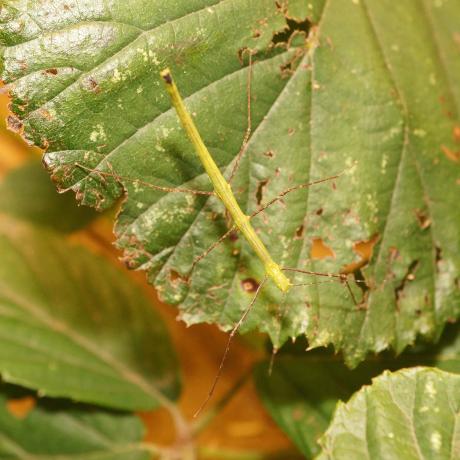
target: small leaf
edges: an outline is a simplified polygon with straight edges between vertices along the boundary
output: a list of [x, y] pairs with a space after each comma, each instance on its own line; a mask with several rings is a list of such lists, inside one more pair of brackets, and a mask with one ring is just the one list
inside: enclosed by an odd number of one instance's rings
[[164, 324], [141, 291], [121, 272], [102, 259], [77, 246], [72, 246], [50, 232], [36, 229], [12, 219], [3, 217], [0, 221], [0, 354], [0, 373], [5, 381], [37, 389], [40, 395], [60, 396], [122, 409], [147, 409], [170, 403], [170, 399], [177, 396], [179, 389], [176, 358]]
[[141, 422], [136, 416], [99, 410], [94, 408], [62, 402], [40, 399], [32, 410], [24, 417], [17, 418], [8, 408], [9, 398], [17, 396], [11, 394], [11, 387], [7, 392], [4, 384], [0, 388], [0, 455], [1, 459], [20, 460], [38, 458], [42, 460], [62, 459], [89, 460], [148, 460], [150, 457], [141, 444], [144, 434], [144, 430]]
[[83, 227], [97, 217], [97, 213], [92, 209], [85, 207], [77, 207], [74, 200], [68, 195], [58, 195], [55, 189], [42, 165], [37, 161], [32, 161], [14, 170], [4, 177], [0, 183], [0, 212], [12, 215], [18, 218], [63, 232], [70, 232]]
[[272, 374], [268, 377], [269, 363], [262, 363], [256, 368], [254, 376], [257, 390], [265, 407], [275, 421], [307, 458], [311, 458], [319, 453], [320, 448], [318, 441], [328, 427], [339, 399], [346, 402], [352, 394], [387, 369], [396, 370], [404, 367], [422, 365], [436, 366], [444, 370], [460, 373], [460, 329], [457, 325], [449, 328], [443, 336], [443, 340], [436, 346], [419, 345], [396, 359], [388, 353], [362, 363], [355, 369], [351, 370], [339, 361], [336, 356], [329, 352], [312, 351], [306, 356], [281, 356], [275, 360]]
[[331, 424], [321, 441], [323, 449], [317, 460], [380, 459], [439, 459], [460, 458], [460, 439], [458, 427], [460, 412], [460, 376], [430, 368], [410, 368], [393, 373], [387, 372], [372, 381], [372, 385], [364, 387], [345, 404], [339, 403]]

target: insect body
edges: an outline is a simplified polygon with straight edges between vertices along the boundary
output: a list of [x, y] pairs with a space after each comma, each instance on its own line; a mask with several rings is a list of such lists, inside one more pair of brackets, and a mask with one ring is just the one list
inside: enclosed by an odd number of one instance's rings
[[[191, 117], [186, 108], [172, 77], [170, 70], [166, 68], [160, 74], [165, 84], [181, 123], [192, 143], [210, 180], [214, 187], [214, 193], [222, 202], [235, 223], [232, 228], [202, 255], [195, 259], [192, 270], [196, 263], [216, 247], [219, 243], [236, 229], [240, 231], [264, 265], [265, 277], [258, 286], [251, 302], [229, 335], [228, 341], [216, 376], [206, 399], [195, 415], [200, 412], [212, 396], [217, 382], [223, 369], [223, 366], [229, 351], [231, 340], [245, 320], [267, 280], [271, 279], [283, 293], [287, 293], [292, 287], [306, 284], [293, 284], [283, 272], [297, 272], [309, 275], [318, 275], [338, 279], [346, 284], [351, 296], [356, 303], [353, 293], [348, 283], [346, 274], [321, 273], [292, 268], [281, 267], [276, 263], [250, 223], [250, 219], [281, 199], [290, 192], [339, 177], [340, 174], [310, 183], [298, 185], [285, 190], [250, 216], [244, 214], [236, 200], [229, 183], [222, 174], [204, 143]], [[241, 150], [237, 158], [236, 167], [244, 151], [244, 143], [249, 139], [249, 133], [247, 133]], [[249, 124], [250, 122], [250, 95], [248, 100]], [[230, 178], [230, 182], [235, 172], [235, 168]]]
[[204, 143], [191, 117], [188, 113], [169, 69], [164, 69], [161, 74], [167, 89], [180, 120], [196, 151], [214, 187], [215, 193], [225, 206], [232, 217], [235, 224], [244, 236], [264, 265], [267, 276], [273, 280], [279, 289], [283, 292], [287, 292], [292, 285], [290, 281], [282, 271], [280, 267], [272, 258], [269, 252], [255, 231], [250, 222], [250, 217], [243, 213], [234, 196], [230, 185], [226, 180], [220, 171]]

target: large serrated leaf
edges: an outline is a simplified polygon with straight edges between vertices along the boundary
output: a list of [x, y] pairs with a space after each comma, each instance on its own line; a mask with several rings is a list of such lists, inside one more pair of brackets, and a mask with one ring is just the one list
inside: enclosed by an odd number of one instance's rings
[[81, 247], [69, 244], [53, 234], [2, 216], [0, 223], [0, 373], [4, 381], [18, 384], [38, 390], [41, 395], [60, 396], [122, 409], [147, 409], [164, 405], [171, 405], [179, 390], [177, 362], [165, 326], [141, 291], [122, 273], [107, 262]]
[[362, 388], [347, 404], [339, 403], [330, 427], [321, 441], [324, 450], [317, 458], [322, 460], [331, 459], [385, 459], [403, 458], [409, 460], [458, 458], [460, 454], [460, 439], [458, 427], [460, 400], [460, 376], [429, 368], [414, 368], [399, 371], [393, 374], [387, 372], [373, 381], [372, 385]]
[[16, 415], [7, 405], [31, 397], [2, 384], [0, 396], [0, 455], [1, 459], [20, 460], [39, 458], [43, 460], [61, 459], [90, 460], [147, 460], [149, 455], [142, 443], [144, 431], [141, 421], [133, 415], [106, 412], [89, 407], [71, 404], [67, 402], [41, 399], [31, 411], [21, 416]]
[[282, 356], [277, 359], [269, 376], [270, 366], [268, 362], [261, 363], [255, 370], [254, 377], [258, 393], [265, 407], [278, 425], [292, 440], [307, 458], [312, 458], [320, 452], [318, 441], [329, 425], [338, 401], [346, 401], [365, 384], [370, 384], [372, 379], [386, 370], [394, 371], [409, 366], [432, 366], [455, 373], [460, 373], [460, 339], [459, 328], [455, 326], [448, 329], [442, 341], [436, 346], [421, 344], [396, 359], [387, 353], [363, 363], [351, 371], [330, 352], [313, 352], [305, 356]]
[[[2, 9], [3, 77], [10, 85], [16, 119], [11, 125], [48, 150], [44, 159], [61, 189], [73, 188], [80, 202], [102, 208], [112, 205], [124, 192], [128, 194], [116, 227], [118, 242], [130, 267], [144, 269], [165, 300], [180, 304], [182, 318], [188, 323], [213, 322], [228, 330], [237, 320], [253, 295], [244, 288], [262, 279], [262, 267], [244, 241], [228, 240], [190, 272], [192, 261], [228, 229], [223, 210], [217, 199], [154, 191], [133, 178], [157, 185], [209, 189], [209, 183], [173, 113], [157, 72], [168, 64], [207, 144], [223, 171], [229, 171], [246, 131], [247, 47], [255, 51], [253, 71], [253, 134], [233, 188], [247, 213], [288, 187], [347, 170], [334, 186], [324, 184], [293, 193], [253, 221], [274, 257], [282, 265], [333, 272], [359, 260], [353, 244], [374, 237], [377, 241], [372, 259], [358, 274], [367, 283], [352, 286], [359, 309], [343, 285], [333, 284], [297, 287], [283, 299], [271, 285], [258, 301], [243, 328], [265, 330], [277, 347], [289, 337], [306, 334], [312, 347], [330, 344], [343, 351], [348, 364], [355, 365], [370, 351], [380, 351], [391, 345], [399, 352], [420, 334], [436, 339], [447, 321], [458, 317], [460, 261], [459, 149], [460, 63], [458, 46], [460, 6], [455, 2], [359, 0], [355, 2], [289, 1], [289, 12], [271, 0], [185, 0], [166, 5], [164, 1], [107, 1], [7, 1]], [[313, 238], [321, 238], [335, 256], [321, 260], [309, 260]], [[309, 30], [306, 53], [303, 31]], [[88, 167], [104, 173], [88, 174]], [[292, 33], [290, 44], [282, 41]]]

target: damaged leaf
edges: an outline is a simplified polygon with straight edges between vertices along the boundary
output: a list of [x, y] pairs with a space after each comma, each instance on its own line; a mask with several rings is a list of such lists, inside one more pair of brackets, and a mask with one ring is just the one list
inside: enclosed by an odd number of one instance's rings
[[[392, 347], [400, 352], [419, 335], [436, 339], [447, 321], [454, 321], [459, 315], [460, 239], [459, 165], [444, 152], [459, 150], [460, 64], [458, 43], [460, 6], [455, 2], [364, 0], [350, 2], [246, 0], [203, 0], [168, 2], [121, 1], [83, 3], [76, 0], [18, 1], [4, 2], [0, 15], [0, 38], [3, 44], [2, 77], [9, 85], [13, 110], [27, 139], [46, 148], [45, 163], [61, 189], [73, 188], [80, 202], [104, 210], [126, 195], [115, 230], [127, 267], [146, 270], [162, 299], [179, 305], [181, 318], [188, 323], [212, 322], [227, 330], [235, 324], [254, 295], [244, 281], [262, 282], [262, 267], [242, 238], [235, 234], [191, 270], [193, 260], [229, 229], [222, 205], [212, 196], [160, 192], [147, 184], [209, 190], [209, 183], [178, 121], [157, 73], [169, 65], [205, 141], [222, 170], [229, 174], [247, 128], [248, 49], [253, 53], [252, 84], [252, 138], [232, 186], [247, 215], [288, 187], [346, 171], [338, 180], [293, 192], [252, 221], [276, 261], [284, 266], [337, 273], [347, 267], [358, 267], [349, 275], [353, 296], [340, 282], [297, 287], [284, 297], [268, 285], [242, 328], [266, 331], [277, 348], [290, 337], [306, 335], [312, 347], [332, 344], [343, 352], [348, 365], [356, 365], [369, 353]], [[363, 264], [355, 245], [376, 238], [371, 259]], [[313, 241], [320, 239], [334, 256], [310, 260]], [[290, 273], [295, 283], [304, 283], [312, 280]], [[440, 248], [442, 259], [436, 260], [436, 247]]]

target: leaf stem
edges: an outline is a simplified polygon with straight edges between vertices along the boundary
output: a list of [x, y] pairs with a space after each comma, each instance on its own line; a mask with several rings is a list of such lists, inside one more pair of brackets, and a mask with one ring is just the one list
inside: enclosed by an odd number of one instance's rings
[[182, 98], [175, 84], [169, 69], [164, 69], [160, 74], [166, 84], [166, 88], [171, 98], [172, 103], [175, 108], [179, 118], [199, 157], [214, 187], [215, 192], [226, 208], [232, 217], [235, 224], [240, 230], [250, 245], [263, 263], [267, 276], [271, 278], [282, 292], [286, 292], [290, 289], [291, 283], [281, 269], [279, 265], [274, 262], [270, 254], [250, 223], [250, 217], [244, 214], [238, 204], [232, 192], [230, 184], [226, 181], [204, 143], [192, 119], [185, 106]]

